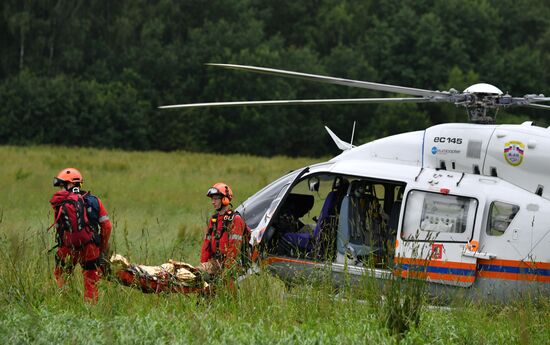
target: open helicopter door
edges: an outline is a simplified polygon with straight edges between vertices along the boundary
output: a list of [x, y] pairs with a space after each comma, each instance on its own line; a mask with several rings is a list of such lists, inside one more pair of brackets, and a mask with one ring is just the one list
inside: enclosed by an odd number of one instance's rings
[[[413, 189], [407, 191], [402, 225], [398, 236], [396, 256], [396, 264], [397, 273], [404, 277], [424, 279], [437, 283], [465, 287], [469, 287], [474, 283], [476, 276], [477, 259], [484, 254], [479, 252], [480, 222], [475, 223], [479, 207], [479, 198], [461, 195], [455, 195], [447, 188], [432, 189], [427, 190]], [[438, 177], [443, 180], [456, 180], [460, 174], [446, 173]], [[430, 174], [429, 178], [433, 181], [434, 177]]]
[[273, 182], [255, 194], [235, 209], [241, 214], [252, 231], [250, 243], [253, 245], [259, 245], [264, 237], [269, 238], [272, 234], [266, 233], [273, 216], [289, 191], [293, 184], [309, 171], [309, 167], [293, 171]]

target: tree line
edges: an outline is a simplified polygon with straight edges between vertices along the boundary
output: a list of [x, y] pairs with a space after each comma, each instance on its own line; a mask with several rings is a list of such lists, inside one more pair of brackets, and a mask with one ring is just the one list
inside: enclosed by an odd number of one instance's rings
[[[488, 82], [515, 96], [531, 93], [550, 93], [550, 3], [543, 0], [277, 0], [133, 0], [40, 0], [6, 0], [1, 3], [0, 38], [3, 43], [0, 61], [0, 144], [56, 144], [139, 150], [187, 150], [211, 152], [237, 152], [262, 155], [326, 155], [337, 151], [322, 126], [327, 125], [345, 140], [350, 137], [353, 122], [357, 120], [356, 143], [449, 121], [467, 121], [465, 112], [450, 105], [432, 104], [245, 107], [183, 110], [158, 110], [159, 105], [214, 101], [284, 99], [385, 97], [391, 94], [270, 76], [223, 70], [205, 66], [207, 62], [249, 64], [347, 78], [438, 90], [463, 89], [476, 82]], [[520, 108], [500, 113], [497, 122], [517, 123], [529, 118], [543, 123], [550, 114], [543, 111]]]

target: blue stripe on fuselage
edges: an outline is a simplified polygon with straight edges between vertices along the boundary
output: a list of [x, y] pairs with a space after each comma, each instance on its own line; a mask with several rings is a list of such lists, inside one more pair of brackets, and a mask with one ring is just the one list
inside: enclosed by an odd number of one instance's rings
[[445, 267], [427, 266], [417, 265], [401, 264], [397, 267], [405, 270], [409, 270], [410, 268], [416, 271], [423, 272], [435, 273], [444, 274], [450, 274], [466, 276], [470, 276], [475, 275], [475, 270]]
[[523, 267], [504, 266], [500, 265], [480, 264], [478, 266], [478, 270], [482, 271], [497, 272], [505, 273], [526, 274], [530, 274], [544, 276], [550, 276], [550, 269], [533, 268]]

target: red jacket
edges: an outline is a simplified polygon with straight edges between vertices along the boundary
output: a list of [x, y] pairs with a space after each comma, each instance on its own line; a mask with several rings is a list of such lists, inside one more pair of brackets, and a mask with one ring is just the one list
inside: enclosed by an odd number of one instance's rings
[[[206, 262], [213, 258], [222, 260], [223, 267], [230, 267], [234, 264], [240, 253], [245, 229], [245, 224], [240, 215], [229, 210], [223, 215], [217, 214], [212, 216], [209, 221], [208, 229], [203, 242], [201, 252], [201, 263]], [[225, 221], [228, 225], [228, 229], [223, 230], [224, 218], [229, 218], [233, 216], [232, 222]], [[220, 258], [216, 258], [217, 247], [216, 242], [219, 244], [219, 253], [223, 256]], [[220, 237], [217, 241], [216, 237]]]

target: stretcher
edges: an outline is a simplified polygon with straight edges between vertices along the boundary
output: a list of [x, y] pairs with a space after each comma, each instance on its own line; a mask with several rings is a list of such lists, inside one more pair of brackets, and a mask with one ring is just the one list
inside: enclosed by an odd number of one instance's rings
[[117, 254], [113, 254], [110, 259], [111, 271], [116, 279], [124, 285], [140, 289], [144, 292], [149, 293], [174, 292], [179, 293], [201, 293], [209, 291], [210, 285], [202, 279], [198, 273], [198, 269], [188, 263], [171, 260], [159, 266], [152, 266], [131, 264], [128, 259], [121, 255]]

